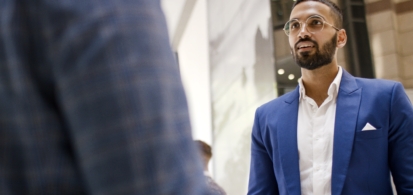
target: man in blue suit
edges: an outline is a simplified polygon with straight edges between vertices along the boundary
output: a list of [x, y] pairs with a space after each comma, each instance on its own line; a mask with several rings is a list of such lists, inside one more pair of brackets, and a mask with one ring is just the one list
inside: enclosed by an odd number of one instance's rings
[[8, 0], [0, 2], [0, 195], [59, 194], [108, 194], [123, 195], [130, 194], [155, 195], [166, 194], [187, 195], [208, 194], [201, 163], [192, 140], [186, 100], [175, 60], [170, 48], [164, 15], [161, 10], [159, 0]]
[[252, 153], [248, 195], [276, 194], [287, 195], [385, 195], [392, 194], [391, 179], [392, 175], [398, 195], [413, 195], [413, 108], [401, 84], [397, 82], [381, 80], [356, 78], [350, 75], [337, 64], [337, 50], [345, 45], [347, 39], [345, 31], [342, 27], [342, 15], [338, 7], [328, 0], [299, 0], [294, 4], [290, 19], [283, 28], [289, 38], [289, 42], [294, 60], [301, 67], [302, 75], [298, 86], [295, 90], [265, 104], [257, 109], [252, 134]]

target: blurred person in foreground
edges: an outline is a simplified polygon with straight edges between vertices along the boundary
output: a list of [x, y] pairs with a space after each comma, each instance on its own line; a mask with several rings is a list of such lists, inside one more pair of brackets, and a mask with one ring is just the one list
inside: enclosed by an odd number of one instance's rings
[[165, 20], [158, 0], [10, 0], [0, 2], [0, 194], [100, 194], [137, 194], [150, 195], [165, 194], [188, 195], [207, 194], [201, 163], [196, 156], [196, 149], [191, 136], [186, 100], [174, 58], [170, 49]]
[[347, 39], [346, 32], [342, 27], [342, 15], [340, 9], [329, 0], [297, 0], [293, 6], [289, 21], [285, 25], [284, 30], [288, 36], [292, 54], [295, 61], [301, 68], [302, 76], [295, 90], [265, 104], [257, 109], [252, 134], [251, 168], [248, 194], [253, 195], [271, 194], [294, 195], [392, 195], [391, 178], [392, 174], [398, 195], [413, 195], [413, 109], [401, 83], [377, 79], [355, 78], [337, 64], [337, 50], [345, 46]]
[[226, 195], [226, 193], [223, 188], [218, 185], [212, 178], [208, 167], [210, 161], [212, 157], [212, 149], [210, 145], [200, 140], [196, 140], [194, 141], [197, 146], [198, 146], [199, 152], [201, 156], [203, 162], [204, 168], [204, 176], [205, 174], [207, 184], [211, 191], [212, 191], [216, 194], [221, 195]]

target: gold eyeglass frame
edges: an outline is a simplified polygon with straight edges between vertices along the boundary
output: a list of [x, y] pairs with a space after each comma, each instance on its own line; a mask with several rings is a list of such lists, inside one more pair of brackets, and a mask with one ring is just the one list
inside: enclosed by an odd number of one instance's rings
[[[301, 22], [297, 19], [292, 19], [285, 23], [284, 27], [283, 29], [286, 35], [289, 36], [291, 35], [290, 30], [287, 30], [287, 26], [290, 22], [295, 21], [297, 21], [300, 25], [300, 29], [296, 32], [300, 32], [301, 31], [303, 27], [305, 27], [307, 31], [313, 34], [314, 34], [323, 30], [324, 28], [324, 24], [327, 24], [332, 27], [337, 31], [341, 30], [340, 29], [329, 23], [325, 21], [326, 20], [322, 17], [317, 15], [312, 15], [306, 19], [305, 23]], [[323, 23], [323, 27], [318, 31], [314, 32], [311, 32], [307, 27], [307, 23], [310, 18], [320, 18]]]

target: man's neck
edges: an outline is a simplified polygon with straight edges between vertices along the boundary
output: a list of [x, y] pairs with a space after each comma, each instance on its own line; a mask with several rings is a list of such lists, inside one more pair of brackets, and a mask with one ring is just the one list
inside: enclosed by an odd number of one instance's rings
[[302, 73], [302, 78], [303, 84], [305, 88], [306, 95], [311, 98], [316, 102], [318, 106], [320, 106], [328, 96], [328, 90], [331, 83], [332, 83], [336, 76], [338, 72], [339, 68], [337, 64], [332, 64], [324, 66], [314, 70], [301, 69]]

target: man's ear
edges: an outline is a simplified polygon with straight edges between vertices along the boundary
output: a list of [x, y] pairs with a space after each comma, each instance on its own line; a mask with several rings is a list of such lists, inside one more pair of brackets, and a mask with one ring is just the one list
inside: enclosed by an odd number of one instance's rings
[[347, 41], [347, 37], [345, 29], [340, 29], [337, 33], [337, 48], [341, 48], [344, 47]]

